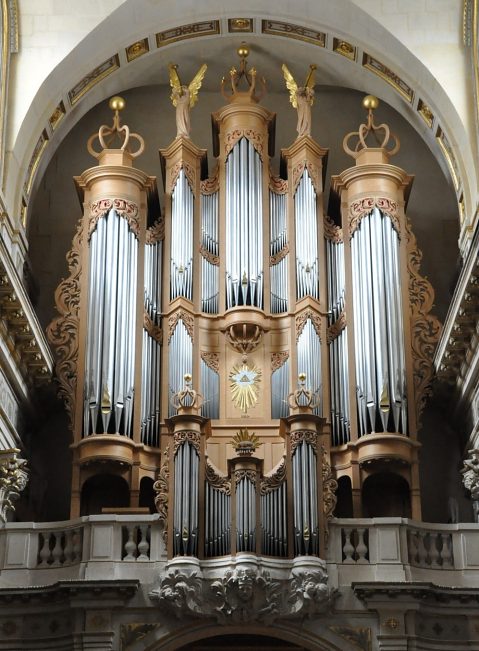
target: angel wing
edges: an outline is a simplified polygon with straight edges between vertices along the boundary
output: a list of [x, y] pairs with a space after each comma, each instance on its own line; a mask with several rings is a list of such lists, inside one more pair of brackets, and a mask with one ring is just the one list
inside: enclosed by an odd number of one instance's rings
[[181, 95], [181, 82], [177, 71], [178, 65], [170, 63], [168, 67], [169, 69], [170, 85], [173, 91], [170, 98], [174, 106], [176, 107], [178, 102], [178, 96]]
[[314, 89], [315, 83], [314, 77], [314, 73], [317, 68], [318, 67], [314, 64], [310, 64], [310, 69], [306, 79], [305, 86], [307, 88]]
[[195, 105], [198, 99], [198, 93], [200, 88], [207, 69], [207, 65], [203, 64], [198, 71], [193, 79], [189, 84], [188, 88], [190, 95], [190, 102], [189, 104], [191, 108]]
[[283, 64], [282, 69], [286, 85], [287, 88], [290, 94], [290, 101], [294, 108], [297, 108], [297, 100], [296, 93], [298, 89], [297, 83], [295, 81], [291, 73], [285, 64]]

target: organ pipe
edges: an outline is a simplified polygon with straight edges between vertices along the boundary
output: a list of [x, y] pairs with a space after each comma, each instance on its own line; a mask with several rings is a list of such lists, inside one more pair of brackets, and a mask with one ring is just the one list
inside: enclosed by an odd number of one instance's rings
[[289, 390], [290, 363], [289, 358], [281, 366], [272, 372], [271, 381], [271, 418], [283, 418], [289, 415], [289, 410], [287, 400]]
[[[169, 394], [171, 397], [182, 390], [184, 382], [184, 376], [191, 373], [193, 361], [193, 347], [191, 338], [181, 318], [179, 319], [169, 342], [169, 356], [168, 360], [169, 376]], [[175, 411], [170, 399], [169, 404], [169, 416], [174, 415]]]
[[[321, 399], [322, 395], [321, 347], [319, 336], [310, 318], [306, 319], [302, 332], [298, 337], [297, 346], [297, 355], [298, 373], [305, 373], [312, 392]], [[319, 406], [315, 408], [314, 414], [320, 415], [322, 411], [322, 400]]]
[[296, 296], [298, 300], [308, 295], [319, 299], [319, 272], [318, 249], [317, 214], [316, 193], [311, 179], [307, 170], [305, 170], [298, 185], [294, 198], [295, 228], [296, 263]]
[[215, 315], [218, 311], [219, 277], [219, 252], [218, 229], [218, 205], [219, 195], [218, 191], [210, 194], [201, 194], [201, 214], [202, 218], [201, 227], [201, 251], [202, 255], [201, 264], [201, 308], [203, 312]]
[[201, 409], [201, 415], [206, 418], [215, 419], [219, 419], [219, 373], [211, 367], [202, 359], [201, 362], [201, 393], [204, 399]]
[[270, 190], [270, 256], [271, 264], [270, 268], [271, 280], [271, 313], [276, 314], [287, 312], [288, 308], [288, 266], [287, 239], [286, 218], [287, 194], [280, 194]]
[[318, 488], [316, 455], [312, 445], [303, 439], [297, 445], [292, 455], [293, 501], [294, 536], [294, 549], [295, 555], [319, 555], [319, 545]]
[[170, 277], [170, 301], [182, 295], [191, 301], [193, 297], [193, 226], [194, 196], [188, 180], [183, 168], [179, 173], [172, 195], [171, 206], [171, 254]]
[[199, 491], [199, 455], [194, 445], [187, 440], [178, 446], [174, 461], [174, 487], [175, 493], [173, 527], [173, 545], [174, 555], [197, 556], [198, 545], [199, 503], [198, 499]]

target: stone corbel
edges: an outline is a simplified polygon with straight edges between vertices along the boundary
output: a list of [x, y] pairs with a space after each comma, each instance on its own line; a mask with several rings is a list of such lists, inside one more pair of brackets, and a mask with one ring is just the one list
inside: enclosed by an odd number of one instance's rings
[[19, 456], [20, 450], [14, 448], [0, 451], [0, 523], [6, 523], [9, 512], [14, 512], [14, 503], [20, 496], [28, 481], [28, 472], [26, 468], [26, 460]]

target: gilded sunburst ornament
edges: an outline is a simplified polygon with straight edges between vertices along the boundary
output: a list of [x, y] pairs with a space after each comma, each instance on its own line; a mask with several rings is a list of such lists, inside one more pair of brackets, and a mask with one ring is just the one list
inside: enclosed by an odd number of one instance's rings
[[241, 364], [236, 364], [232, 369], [229, 375], [231, 392], [234, 405], [244, 413], [246, 414], [249, 409], [255, 406], [258, 400], [259, 390], [259, 384], [261, 377], [261, 371], [257, 366], [248, 364], [244, 362]]

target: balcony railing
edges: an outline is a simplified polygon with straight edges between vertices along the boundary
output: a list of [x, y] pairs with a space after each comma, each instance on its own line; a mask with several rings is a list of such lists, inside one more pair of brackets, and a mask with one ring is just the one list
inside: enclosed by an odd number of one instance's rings
[[[168, 561], [158, 516], [100, 515], [83, 517], [75, 520], [51, 523], [8, 523], [0, 529], [0, 588], [15, 585], [43, 585], [63, 579], [116, 578], [123, 579], [136, 578], [145, 583], [152, 583], [152, 563], [159, 572]], [[479, 582], [479, 524], [466, 523], [449, 525], [421, 523], [402, 518], [332, 520], [330, 525], [329, 546], [326, 562], [329, 569], [338, 568], [335, 572], [329, 572], [330, 580], [335, 586], [350, 585], [352, 581], [429, 581], [447, 585], [477, 586]], [[289, 567], [290, 559], [274, 559], [261, 556], [266, 564], [273, 562], [278, 571], [282, 564]], [[213, 562], [228, 566], [232, 557], [225, 556]], [[212, 560], [204, 560], [201, 564], [210, 565]]]

